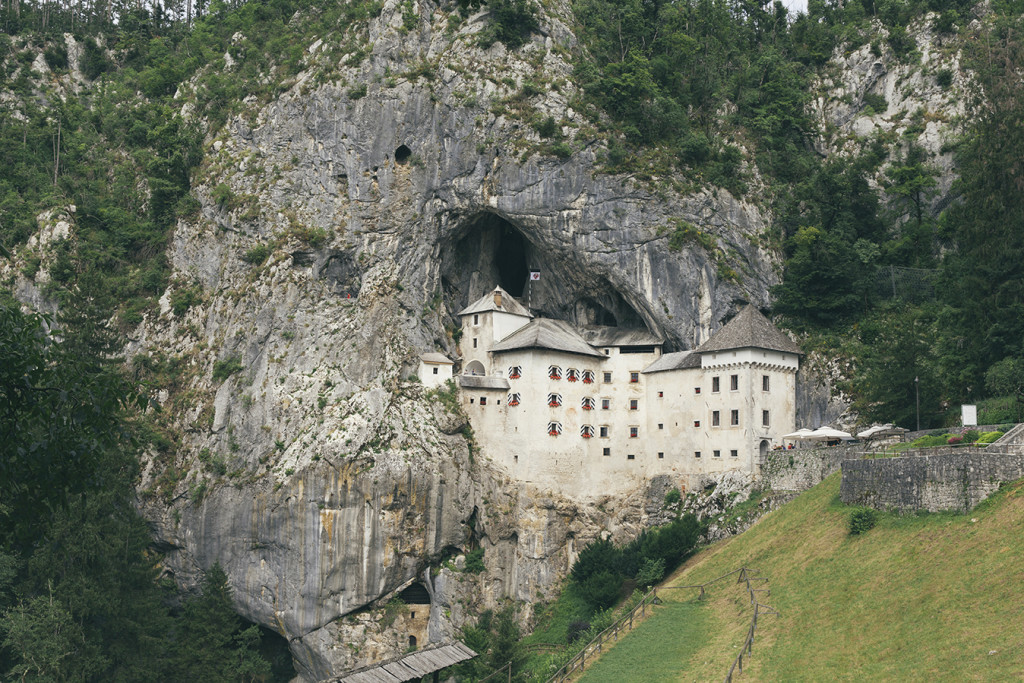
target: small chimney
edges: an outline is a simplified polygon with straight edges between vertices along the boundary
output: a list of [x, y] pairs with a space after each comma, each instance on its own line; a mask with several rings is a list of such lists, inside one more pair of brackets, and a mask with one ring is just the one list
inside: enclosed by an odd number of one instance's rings
[[493, 293], [493, 297], [494, 303], [496, 307], [501, 308], [502, 304], [502, 294], [500, 289], [496, 288]]

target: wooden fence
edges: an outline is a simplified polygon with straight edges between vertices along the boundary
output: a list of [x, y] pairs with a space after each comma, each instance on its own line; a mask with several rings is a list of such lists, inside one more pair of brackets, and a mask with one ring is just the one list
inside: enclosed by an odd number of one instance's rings
[[571, 660], [548, 679], [547, 683], [562, 683], [585, 669], [589, 657], [591, 662], [602, 653], [604, 644], [611, 640], [617, 641], [620, 631], [624, 634], [633, 628], [634, 620], [638, 614], [641, 618], [645, 615], [647, 607], [661, 602], [657, 596], [658, 590], [683, 589], [699, 589], [698, 599], [703, 600], [707, 587], [734, 575], [738, 574], [737, 583], [745, 583], [750, 600], [750, 604], [754, 606], [754, 611], [744, 644], [729, 670], [724, 683], [731, 683], [734, 673], [742, 673], [743, 657], [751, 655], [759, 614], [779, 614], [773, 608], [759, 602], [758, 595], [762, 594], [766, 597], [770, 595], [770, 589], [753, 587], [752, 582], [768, 581], [766, 577], [753, 576], [754, 570], [746, 567], [738, 569], [701, 584], [696, 585], [655, 587], [629, 612], [592, 640]]
[[634, 620], [645, 616], [648, 607], [659, 602], [657, 595], [658, 587], [654, 587], [626, 614], [590, 641], [583, 649], [552, 676], [546, 683], [561, 683], [573, 675], [584, 670], [589, 656], [591, 661], [602, 653], [604, 644], [611, 640], [617, 641], [620, 633], [624, 634], [633, 628]]

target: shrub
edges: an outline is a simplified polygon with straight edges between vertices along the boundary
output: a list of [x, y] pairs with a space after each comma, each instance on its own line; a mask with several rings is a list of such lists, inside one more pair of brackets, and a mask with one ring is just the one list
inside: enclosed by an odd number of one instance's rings
[[959, 435], [952, 435], [947, 440], [947, 444], [952, 445], [956, 445], [960, 444], [964, 442], [964, 438]]
[[483, 547], [466, 553], [465, 572], [476, 574], [482, 573], [486, 568], [483, 561], [484, 551]]
[[609, 570], [603, 570], [591, 576], [581, 584], [581, 592], [589, 603], [599, 609], [607, 609], [616, 603], [620, 594], [623, 581], [621, 575]]
[[253, 265], [260, 265], [266, 261], [271, 251], [267, 244], [260, 243], [245, 252], [242, 257], [242, 260]]
[[638, 586], [645, 589], [661, 581], [665, 573], [665, 561], [662, 559], [649, 559], [644, 561], [637, 573], [635, 579]]
[[51, 70], [56, 71], [65, 70], [68, 66], [68, 57], [66, 47], [62, 44], [55, 44], [48, 47], [44, 53], [44, 59]]
[[953, 77], [953, 73], [951, 69], [940, 69], [936, 74], [936, 82], [941, 88], [948, 88], [952, 83]]
[[81, 65], [82, 73], [90, 80], [94, 80], [103, 73], [110, 69], [111, 64], [107, 57], [105, 52], [92, 37], [84, 41], [84, 53]]
[[350, 100], [357, 100], [363, 98], [367, 93], [367, 83], [362, 83], [348, 90], [348, 96]]
[[538, 134], [543, 138], [553, 138], [558, 134], [559, 130], [556, 122], [553, 116], [548, 116], [540, 122], [533, 125]]
[[999, 439], [1004, 433], [1000, 431], [991, 431], [980, 435], [976, 442], [980, 444], [987, 444], [992, 443]]
[[202, 290], [197, 284], [196, 286], [186, 287], [175, 289], [170, 296], [170, 302], [172, 310], [175, 316], [180, 316], [187, 312], [192, 306], [201, 302], [202, 294]]
[[571, 644], [587, 633], [590, 629], [591, 625], [588, 621], [582, 620], [573, 620], [568, 625], [567, 630], [566, 641]]
[[572, 156], [573, 151], [571, 146], [565, 142], [557, 142], [551, 146], [551, 153], [558, 158], [562, 159], [566, 159]]
[[486, 49], [496, 42], [502, 42], [508, 49], [513, 50], [524, 44], [531, 34], [539, 29], [539, 23], [533, 7], [528, 0], [489, 0], [488, 5], [491, 15], [491, 19], [488, 25], [479, 35], [479, 44]]
[[963, 441], [966, 443], [973, 443], [977, 442], [980, 435], [979, 431], [975, 429], [971, 429], [964, 432], [963, 437]]
[[877, 519], [877, 514], [875, 510], [871, 508], [859, 508], [853, 512], [850, 518], [849, 527], [849, 535], [859, 535], [868, 531], [875, 526]]
[[580, 553], [570, 572], [571, 579], [576, 583], [582, 585], [592, 576], [602, 571], [618, 567], [621, 561], [621, 552], [609, 539], [599, 539], [587, 544]]
[[949, 434], [943, 434], [941, 435], [928, 435], [920, 437], [911, 443], [911, 446], [915, 448], [930, 448], [948, 445]]
[[667, 492], [665, 496], [664, 503], [665, 506], [670, 506], [680, 502], [681, 500], [681, 493], [678, 488], [674, 488]]
[[870, 94], [865, 94], [863, 100], [866, 108], [870, 108], [875, 113], [884, 113], [888, 107], [888, 103], [884, 95]]
[[223, 360], [217, 361], [214, 364], [212, 377], [214, 381], [224, 380], [233, 374], [241, 370], [242, 366], [239, 356], [231, 356]]

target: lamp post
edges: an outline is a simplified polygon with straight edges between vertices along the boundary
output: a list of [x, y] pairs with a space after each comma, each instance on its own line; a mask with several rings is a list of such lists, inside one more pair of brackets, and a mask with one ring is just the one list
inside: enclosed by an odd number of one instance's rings
[[919, 378], [915, 375], [915, 393], [916, 413], [916, 417], [917, 431], [920, 431], [920, 416], [919, 393]]

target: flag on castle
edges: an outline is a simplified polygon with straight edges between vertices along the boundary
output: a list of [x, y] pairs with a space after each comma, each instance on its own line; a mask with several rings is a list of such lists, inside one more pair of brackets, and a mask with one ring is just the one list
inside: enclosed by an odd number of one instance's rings
[[540, 270], [529, 270], [529, 281], [540, 281]]

